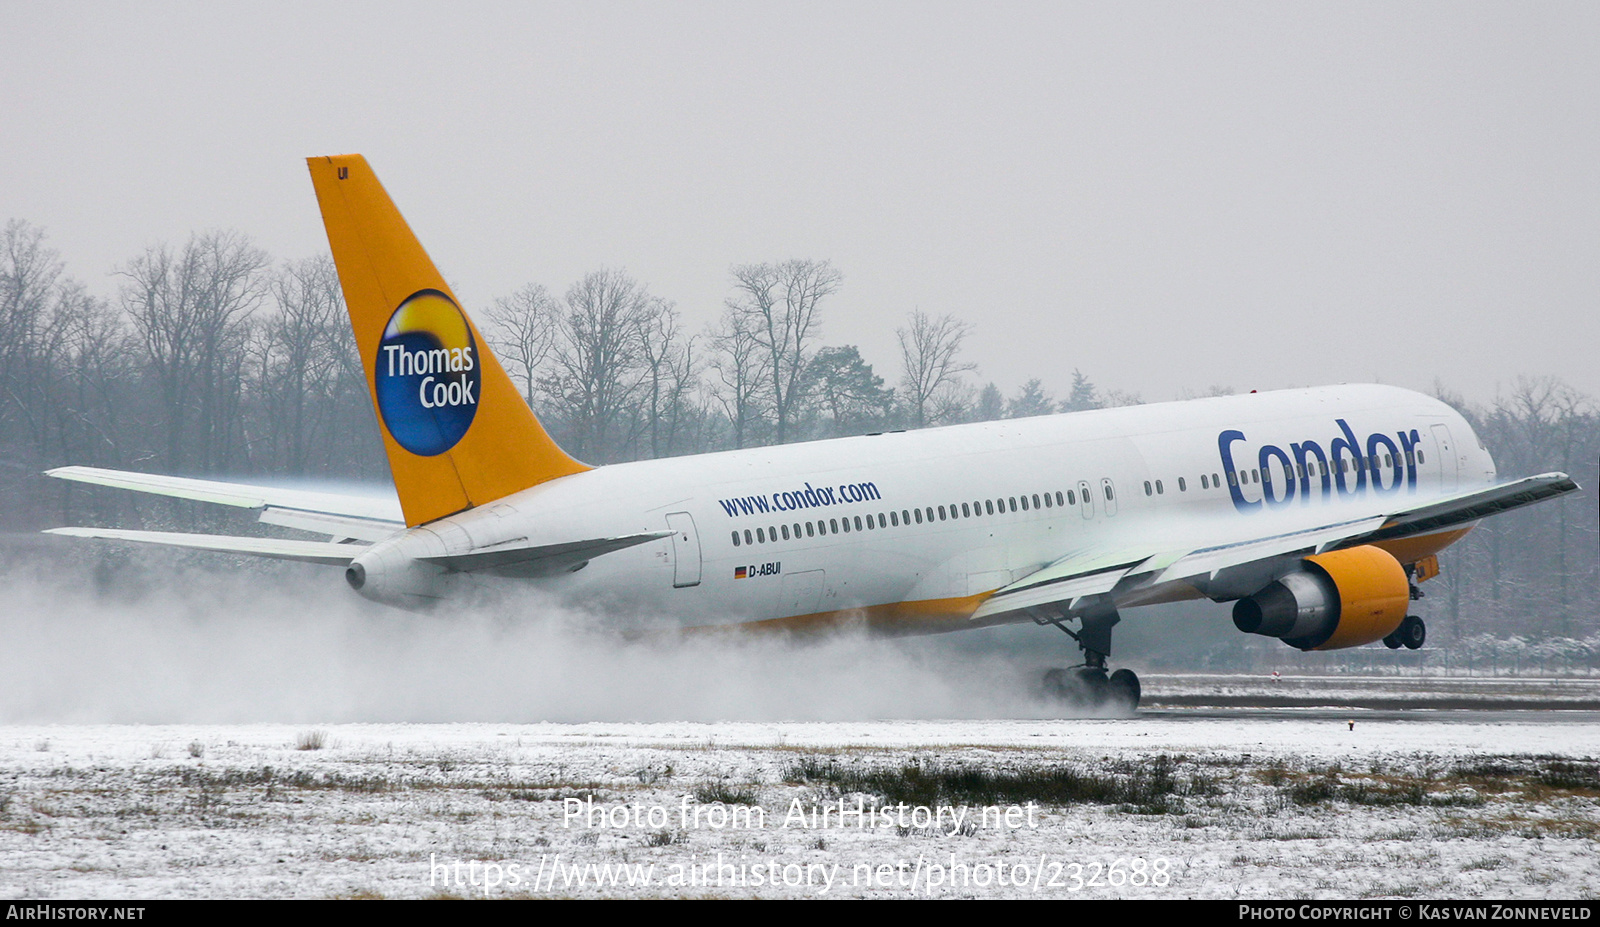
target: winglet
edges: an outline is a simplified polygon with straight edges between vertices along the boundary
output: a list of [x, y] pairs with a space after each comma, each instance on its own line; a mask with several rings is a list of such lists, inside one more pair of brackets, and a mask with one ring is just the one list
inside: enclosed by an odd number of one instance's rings
[[380, 426], [392, 474], [408, 527], [431, 521], [556, 478], [591, 469], [565, 453], [543, 429], [361, 155], [343, 155], [307, 159]]

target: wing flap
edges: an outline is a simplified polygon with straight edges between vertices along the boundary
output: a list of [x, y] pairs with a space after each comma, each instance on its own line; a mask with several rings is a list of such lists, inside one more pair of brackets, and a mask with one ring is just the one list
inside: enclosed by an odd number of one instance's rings
[[1110, 592], [1131, 570], [1148, 560], [1148, 552], [1128, 551], [1086, 551], [1062, 558], [1031, 574], [996, 591], [983, 602], [971, 617], [977, 620], [1000, 614], [1058, 602], [1072, 603], [1084, 597]]
[[344, 566], [367, 549], [367, 545], [351, 544], [338, 544], [327, 542], [227, 536], [121, 529], [65, 527], [45, 530], [45, 533], [75, 537], [152, 544], [207, 551], [254, 556], [331, 565]]

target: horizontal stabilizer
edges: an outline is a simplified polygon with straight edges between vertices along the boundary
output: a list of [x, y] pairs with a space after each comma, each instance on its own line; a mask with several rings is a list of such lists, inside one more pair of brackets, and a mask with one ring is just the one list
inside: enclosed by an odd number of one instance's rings
[[675, 532], [668, 529], [632, 535], [543, 545], [527, 545], [525, 538], [467, 553], [418, 558], [460, 572], [490, 572], [503, 576], [528, 577], [552, 574], [574, 569], [601, 555], [663, 538], [671, 537]]
[[67, 527], [48, 529], [45, 533], [68, 536], [153, 544], [200, 550], [332, 565], [344, 566], [367, 549], [367, 545], [261, 538], [209, 535], [124, 529]]
[[80, 466], [67, 466], [46, 471], [46, 475], [56, 478], [110, 487], [250, 509], [271, 507], [344, 516], [390, 524], [390, 533], [404, 526], [398, 499], [373, 496], [349, 495], [198, 479]]

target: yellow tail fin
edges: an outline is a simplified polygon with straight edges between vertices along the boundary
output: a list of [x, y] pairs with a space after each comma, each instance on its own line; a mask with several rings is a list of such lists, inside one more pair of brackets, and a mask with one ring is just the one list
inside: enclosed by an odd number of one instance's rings
[[463, 310], [362, 156], [345, 155], [307, 159], [385, 444], [391, 471], [408, 526], [425, 523], [502, 497], [552, 479], [591, 469], [566, 454], [546, 433]]

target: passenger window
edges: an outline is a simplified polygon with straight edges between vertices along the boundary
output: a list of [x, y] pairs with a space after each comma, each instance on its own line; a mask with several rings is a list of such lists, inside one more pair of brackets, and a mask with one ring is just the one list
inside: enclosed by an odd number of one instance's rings
[[1418, 463], [1421, 464], [1425, 463], [1425, 459], [1422, 450], [1418, 449], [1416, 453]]
[[748, 529], [744, 529], [744, 540], [747, 545], [750, 545], [754, 543], [752, 532]]
[[907, 510], [902, 510], [901, 515], [902, 523], [909, 526], [912, 522], [911, 514]]
[[781, 526], [782, 536], [783, 540], [789, 540], [790, 538], [789, 529], [788, 525]]
[[945, 506], [941, 505], [937, 508], [938, 516], [940, 521], [946, 520], [946, 513]]
[[1252, 483], [1260, 483], [1260, 478], [1259, 471], [1253, 467], [1250, 473]]
[[985, 500], [984, 506], [987, 515], [994, 515], [994, 503], [990, 500]]
[[1230, 471], [1228, 481], [1230, 486], [1234, 486], [1238, 485], [1234, 472]]
[[858, 532], [862, 530], [862, 522], [860, 516], [855, 516], [854, 521], [855, 527]]
[[1055, 500], [1058, 507], [1066, 504], [1063, 495], [1061, 491], [1055, 491]]
[[1186, 481], [1184, 477], [1178, 477], [1178, 485], [1181, 492], [1186, 492]]
[[837, 519], [829, 519], [828, 522], [830, 530], [830, 533], [836, 534], [840, 533], [839, 525]]
[[1162, 481], [1158, 479], [1155, 482], [1156, 490], [1157, 494], [1164, 494], [1164, 489]]
[[814, 523], [808, 522], [804, 524], [807, 537], [814, 537]]
[[931, 507], [927, 507], [925, 511], [926, 511], [926, 522], [932, 523], [934, 519], [934, 509]]
[[963, 517], [971, 517], [971, 509], [967, 503], [962, 503], [962, 513]]
[[1112, 488], [1108, 481], [1104, 486], [1104, 494], [1107, 501], [1113, 501], [1114, 499]]
[[851, 530], [851, 518], [847, 516], [842, 519], [842, 528], [844, 533], [849, 533]]
[[740, 536], [738, 531], [736, 530], [732, 532], [732, 540], [735, 547], [741, 546]]
[[1153, 489], [1151, 483], [1148, 481], [1144, 481], [1144, 490], [1147, 496], [1153, 495]]
[[1021, 507], [1023, 511], [1029, 510], [1028, 499], [1026, 495], [1021, 498]]
[[1221, 483], [1220, 480], [1219, 475], [1214, 472], [1211, 478], [1211, 484], [1213, 488], [1220, 488]]
[[1069, 489], [1066, 494], [1069, 505], [1077, 505], [1075, 491]]
[[1210, 488], [1209, 487], [1208, 477], [1202, 473], [1201, 481], [1202, 489]]
[[793, 525], [793, 537], [797, 540], [801, 538], [802, 533], [802, 529], [800, 524], [797, 523]]
[[918, 509], [919, 510], [914, 510], [915, 522], [920, 525], [923, 521], [922, 510]]
[[1034, 509], [1036, 510], [1040, 508], [1040, 498], [1038, 494], [1034, 494], [1032, 497], [1033, 505]]

